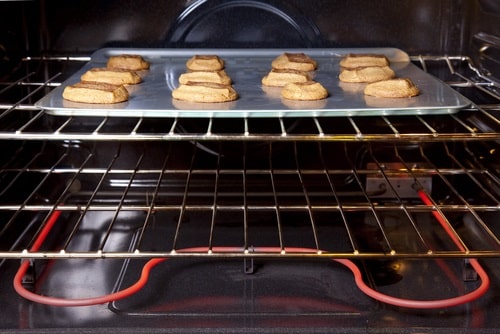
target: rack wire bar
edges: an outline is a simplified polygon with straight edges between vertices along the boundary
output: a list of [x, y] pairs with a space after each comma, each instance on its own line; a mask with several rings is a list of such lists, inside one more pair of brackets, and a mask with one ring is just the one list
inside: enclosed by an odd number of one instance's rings
[[[60, 83], [54, 80], [62, 76], [60, 72], [46, 74], [46, 78], [42, 81], [38, 72], [30, 72], [11, 82], [0, 83], [0, 101], [6, 100], [11, 96], [18, 96], [12, 92], [22, 89], [23, 95], [10, 103], [0, 103], [0, 119], [9, 119], [0, 124], [0, 139], [35, 140], [82, 140], [105, 141], [111, 140], [132, 141], [174, 141], [185, 140], [208, 141], [231, 141], [235, 140], [256, 141], [264, 140], [283, 141], [418, 141], [492, 140], [499, 138], [498, 127], [500, 122], [498, 102], [500, 98], [500, 89], [474, 66], [470, 58], [459, 56], [415, 56], [410, 59], [431, 73], [436, 64], [448, 69], [450, 77], [445, 81], [453, 87], [468, 92], [483, 94], [493, 100], [489, 102], [473, 104], [456, 114], [440, 115], [423, 115], [392, 117], [383, 116], [349, 117], [341, 121], [337, 118], [319, 117], [311, 118], [311, 127], [295, 130], [296, 119], [273, 118], [265, 120], [270, 124], [264, 133], [259, 123], [263, 120], [237, 119], [208, 119], [204, 122], [198, 122], [195, 131], [191, 126], [194, 119], [175, 118], [145, 119], [141, 117], [121, 119], [119, 130], [112, 130], [117, 121], [112, 117], [89, 117], [51, 116], [33, 106], [34, 102]], [[24, 63], [41, 62], [44, 73], [50, 73], [50, 63], [62, 61], [80, 63], [88, 58], [82, 57], [44, 57], [42, 58], [25, 58]], [[481, 121], [486, 126], [480, 130], [471, 123], [472, 119]], [[415, 127], [410, 132], [403, 124], [413, 123]], [[364, 124], [368, 118], [371, 126], [367, 128]]]
[[236, 250], [218, 252], [213, 250], [204, 252], [191, 252], [187, 251], [179, 252], [174, 251], [168, 252], [143, 252], [139, 251], [129, 252], [67, 252], [63, 251], [51, 252], [31, 252], [27, 251], [17, 252], [0, 252], [0, 258], [5, 259], [140, 259], [163, 258], [241, 258], [254, 259], [259, 258], [263, 259], [278, 258], [301, 259], [309, 258], [322, 259], [343, 259], [364, 260], [389, 258], [394, 259], [455, 259], [460, 258], [464, 259], [477, 258], [498, 258], [498, 252], [492, 251], [471, 251], [466, 253], [459, 251], [454, 251], [423, 253], [396, 253], [386, 254], [365, 252], [361, 255], [353, 252], [346, 253], [334, 252], [326, 252], [326, 251], [306, 253], [287, 252], [286, 248], [279, 252], [260, 252], [258, 249], [254, 250], [246, 250], [242, 247], [240, 251]]

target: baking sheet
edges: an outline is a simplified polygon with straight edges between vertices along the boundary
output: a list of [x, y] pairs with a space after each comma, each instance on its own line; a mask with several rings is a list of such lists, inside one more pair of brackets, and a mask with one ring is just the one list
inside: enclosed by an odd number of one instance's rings
[[[426, 73], [410, 62], [407, 54], [401, 50], [393, 48], [307, 49], [134, 49], [116, 49], [106, 48], [97, 51], [93, 54], [89, 63], [34, 105], [53, 115], [124, 117], [281, 117], [346, 116], [403, 115], [454, 113], [470, 105], [468, 100], [440, 80]], [[62, 99], [63, 88], [80, 81], [80, 76], [89, 69], [95, 67], [104, 67], [109, 56], [120, 54], [140, 54], [152, 63], [150, 69], [141, 73], [144, 81], [138, 85], [130, 86], [130, 97], [128, 102], [114, 104], [90, 104], [73, 102]], [[349, 53], [374, 53], [386, 55], [391, 62], [391, 67], [398, 77], [409, 77], [419, 87], [421, 95], [411, 98], [395, 99], [368, 97], [363, 94], [364, 84], [346, 84], [338, 80], [340, 58]], [[225, 60], [225, 70], [234, 82], [233, 86], [239, 94], [239, 100], [225, 103], [195, 103], [176, 100], [171, 97], [171, 91], [179, 85], [178, 78], [186, 69], [185, 62], [195, 54], [216, 54]], [[318, 66], [313, 79], [321, 83], [330, 92], [327, 99], [315, 101], [293, 101], [280, 98], [280, 89], [263, 87], [260, 80], [270, 71], [272, 59], [285, 52], [303, 52], [317, 61]]]

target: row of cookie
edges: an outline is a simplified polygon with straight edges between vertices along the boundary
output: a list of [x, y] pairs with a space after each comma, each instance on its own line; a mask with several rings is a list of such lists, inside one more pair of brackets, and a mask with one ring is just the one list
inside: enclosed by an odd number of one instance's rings
[[123, 102], [129, 100], [129, 92], [126, 87], [129, 85], [133, 85], [141, 83], [142, 79], [138, 72], [149, 69], [150, 63], [138, 55], [118, 55], [109, 57], [107, 62], [106, 67], [92, 68], [84, 73], [80, 78], [81, 82], [65, 87], [62, 95], [64, 99], [75, 102], [92, 103], [99, 103], [106, 104]]
[[[140, 56], [136, 55], [119, 55], [110, 57], [105, 68], [93, 68], [82, 75], [80, 83], [66, 87], [63, 93], [65, 99], [77, 102], [94, 103], [114, 103], [126, 101], [129, 97], [129, 93], [125, 86], [140, 83], [143, 79], [135, 72], [149, 69], [149, 63]], [[188, 72], [181, 74], [179, 78], [180, 86], [172, 92], [172, 96], [177, 99], [199, 102], [224, 102], [236, 100], [239, 96], [232, 86], [232, 80], [224, 70], [225, 62], [217, 56], [203, 56], [195, 55], [186, 62]], [[342, 82], [355, 83], [369, 83], [364, 90], [364, 94], [380, 97], [406, 97], [418, 95], [420, 90], [408, 79], [393, 79], [395, 75], [394, 71], [390, 68], [388, 59], [382, 55], [351, 55], [343, 58], [340, 63], [342, 69], [339, 78]], [[272, 69], [262, 80], [263, 86], [282, 87], [281, 96], [288, 99], [299, 100], [317, 100], [326, 98], [329, 94], [322, 85], [312, 80], [317, 66], [317, 62], [303, 53], [284, 53], [276, 58], [271, 63]]]
[[340, 60], [341, 70], [339, 76], [339, 80], [346, 83], [363, 84], [367, 84], [363, 91], [365, 95], [386, 98], [397, 98], [412, 97], [417, 95], [421, 92], [409, 78], [396, 78], [396, 74], [390, 67], [390, 63], [385, 55], [375, 54], [350, 54]]
[[320, 100], [328, 97], [328, 92], [320, 83], [313, 80], [314, 72], [317, 68], [317, 62], [306, 54], [302, 53], [287, 53], [285, 52], [274, 59], [271, 63], [272, 69], [261, 79], [262, 85], [270, 87], [278, 87], [282, 88], [280, 94], [285, 99], [309, 101], [312, 100]]
[[236, 100], [239, 97], [232, 85], [232, 80], [225, 71], [225, 61], [216, 55], [195, 55], [186, 62], [187, 72], [183, 73], [179, 76], [179, 86], [172, 91], [172, 97], [175, 99], [193, 102], [211, 103], [218, 102], [227, 102]]

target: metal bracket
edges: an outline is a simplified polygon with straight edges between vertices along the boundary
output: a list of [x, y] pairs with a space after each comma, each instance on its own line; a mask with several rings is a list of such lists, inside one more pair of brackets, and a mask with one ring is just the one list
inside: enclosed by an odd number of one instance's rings
[[[251, 257], [250, 258], [244, 257], [244, 273], [247, 274], [253, 274], [255, 271], [254, 259], [255, 258]], [[254, 249], [251, 245], [251, 247], [249, 247], [248, 252], [251, 253], [255, 250]]]
[[[368, 174], [366, 178], [366, 191], [371, 197], [382, 198], [382, 197], [389, 198], [393, 197], [396, 195], [402, 198], [418, 198], [418, 194], [413, 188], [416, 179], [419, 183], [428, 193], [432, 193], [432, 179], [429, 175], [412, 177], [406, 170], [406, 166], [400, 163], [387, 162], [389, 163], [382, 163], [381, 168], [390, 172], [386, 180], [379, 171], [379, 166], [374, 163], [367, 163], [367, 169], [376, 171], [372, 174]], [[424, 163], [410, 163], [412, 170], [418, 171], [418, 169], [426, 167]]]
[[26, 288], [27, 290], [34, 291], [36, 279], [35, 270], [35, 263], [33, 259], [30, 259], [28, 268], [25, 274], [22, 279], [22, 286]]
[[462, 269], [463, 275], [463, 279], [465, 282], [472, 281], [477, 281], [478, 279], [478, 275], [474, 268], [471, 266], [470, 261], [469, 259], [464, 259], [463, 264], [463, 271]]

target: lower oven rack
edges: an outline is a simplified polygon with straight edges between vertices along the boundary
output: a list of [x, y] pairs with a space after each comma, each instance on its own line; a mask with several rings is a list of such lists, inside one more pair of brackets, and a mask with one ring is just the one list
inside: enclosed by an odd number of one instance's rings
[[[0, 232], [3, 247], [0, 254], [4, 258], [134, 258], [202, 256], [247, 257], [319, 257], [342, 258], [407, 257], [497, 257], [500, 253], [499, 228], [494, 219], [499, 209], [498, 193], [500, 182], [493, 166], [479, 161], [488, 154], [472, 142], [399, 145], [378, 147], [372, 144], [307, 142], [265, 143], [254, 146], [244, 142], [225, 146], [223, 142], [207, 148], [204, 142], [188, 142], [152, 147], [145, 145], [133, 153], [120, 143], [83, 148], [79, 145], [58, 151], [54, 146], [25, 143], [17, 151], [21, 154], [36, 148], [41, 149], [34, 156], [44, 161], [41, 165], [32, 160], [20, 168], [3, 168], [2, 175], [14, 175], [4, 182], [0, 208], [4, 223]], [[57, 243], [46, 249], [30, 252], [34, 239], [55, 213], [60, 213]], [[452, 244], [434, 217], [436, 213], [443, 217], [463, 246], [462, 250]], [[420, 188], [430, 196], [431, 205], [422, 203], [416, 194]], [[308, 248], [306, 253], [287, 252], [287, 248]], [[385, 152], [391, 149], [396, 159], [389, 161]], [[230, 155], [235, 149], [243, 153], [239, 158]], [[93, 166], [94, 160], [105, 161], [102, 167]], [[94, 241], [87, 243], [79, 242], [84, 236]], [[254, 161], [256, 149], [262, 152], [258, 155], [261, 160]], [[14, 197], [22, 184], [22, 196]], [[115, 244], [118, 237], [128, 242]], [[88, 153], [82, 157], [74, 158], [83, 151]]]
[[[499, 89], [488, 77], [481, 74], [466, 57], [418, 56], [411, 59], [425, 70], [441, 78], [474, 101], [472, 106], [453, 115], [384, 117], [364, 117], [292, 119], [280, 118], [266, 120], [238, 119], [172, 119], [53, 117], [32, 106], [36, 100], [63, 80], [69, 68], [79, 67], [86, 58], [28, 58], [23, 61], [25, 72], [19, 79], [4, 83], [0, 91], [2, 101], [12, 99], [1, 105], [0, 137], [9, 143], [0, 171], [0, 246], [0, 258], [73, 258], [274, 257], [355, 258], [475, 258], [500, 256], [500, 227], [496, 222], [500, 206], [497, 146], [499, 138]], [[51, 236], [38, 251], [29, 251], [43, 228], [55, 215], [59, 216]], [[446, 222], [463, 247], [456, 247], [438, 224], [436, 214]], [[419, 190], [429, 197], [430, 203], [424, 204], [417, 194]]]

